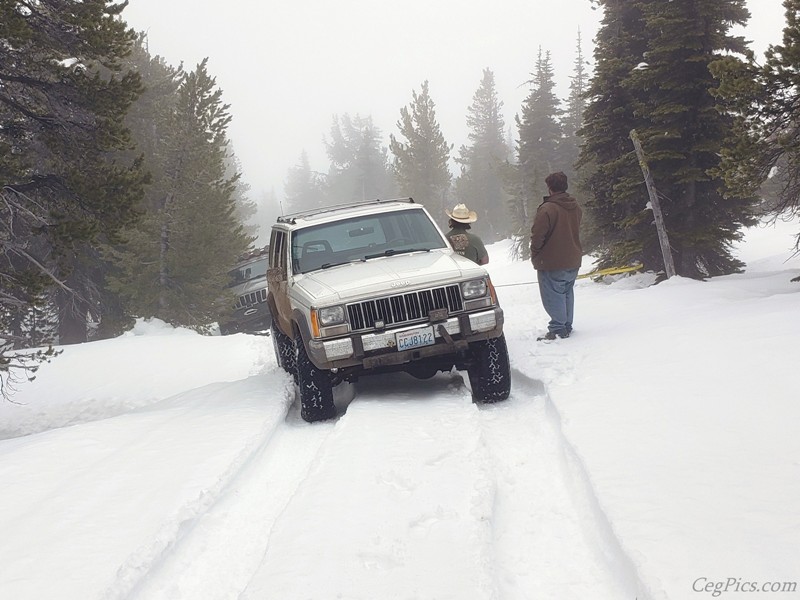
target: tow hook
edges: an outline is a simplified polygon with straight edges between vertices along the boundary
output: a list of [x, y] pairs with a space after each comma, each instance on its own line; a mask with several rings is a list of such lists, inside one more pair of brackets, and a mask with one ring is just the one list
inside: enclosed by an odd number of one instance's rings
[[438, 324], [437, 330], [444, 339], [448, 346], [454, 346], [455, 342], [452, 337], [446, 329], [443, 324]]

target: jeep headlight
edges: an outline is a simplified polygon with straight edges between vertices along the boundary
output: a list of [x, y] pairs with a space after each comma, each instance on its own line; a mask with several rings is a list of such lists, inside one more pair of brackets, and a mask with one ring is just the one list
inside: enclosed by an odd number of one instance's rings
[[478, 298], [485, 296], [487, 292], [487, 284], [485, 279], [477, 279], [463, 282], [461, 284], [462, 297], [467, 300]]
[[320, 327], [326, 327], [343, 323], [345, 320], [345, 313], [344, 306], [340, 305], [325, 307], [317, 310]]
[[[321, 330], [336, 325], [341, 325], [345, 323], [345, 316], [344, 307], [340, 304], [335, 306], [327, 306], [320, 308], [312, 309], [311, 314], [311, 334], [315, 337], [320, 337]], [[335, 331], [328, 330], [324, 335], [331, 335], [343, 333], [340, 331]]]

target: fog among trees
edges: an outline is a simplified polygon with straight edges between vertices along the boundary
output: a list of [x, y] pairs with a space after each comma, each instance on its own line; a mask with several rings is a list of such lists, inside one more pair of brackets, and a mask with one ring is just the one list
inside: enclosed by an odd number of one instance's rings
[[[136, 318], [156, 317], [204, 332], [232, 306], [225, 288], [228, 271], [250, 244], [264, 244], [275, 215], [347, 202], [411, 195], [442, 222], [444, 209], [463, 202], [480, 215], [472, 230], [488, 242], [511, 238], [519, 258], [525, 259], [531, 218], [546, 191], [543, 180], [552, 171], [564, 171], [586, 215], [584, 246], [606, 267], [640, 262], [656, 273], [664, 269], [643, 177], [629, 135], [637, 131], [662, 203], [678, 275], [700, 279], [736, 272], [742, 266], [729, 252], [744, 227], [763, 217], [797, 214], [800, 191], [797, 143], [800, 0], [784, 0], [785, 28], [760, 65], [733, 25], [745, 26], [749, 17], [744, 0], [695, 0], [679, 4], [653, 0], [592, 0], [603, 16], [595, 41], [584, 40], [579, 30], [564, 33], [562, 48], [539, 47], [512, 123], [505, 122], [492, 64], [474, 69], [474, 96], [464, 99], [464, 126], [467, 142], [456, 148], [443, 132], [437, 112], [438, 100], [449, 93], [420, 72], [418, 85], [397, 98], [395, 122], [379, 123], [362, 111], [331, 113], [329, 130], [319, 132], [328, 168], [312, 170], [307, 147], [270, 191], [249, 189], [228, 131], [235, 114], [206, 59], [195, 65], [170, 64], [125, 22], [125, 5], [105, 0], [0, 0], [0, 377], [5, 390], [17, 378], [32, 376], [47, 350], [22, 355], [19, 350], [118, 335]], [[572, 55], [568, 93], [558, 96], [551, 53]]]

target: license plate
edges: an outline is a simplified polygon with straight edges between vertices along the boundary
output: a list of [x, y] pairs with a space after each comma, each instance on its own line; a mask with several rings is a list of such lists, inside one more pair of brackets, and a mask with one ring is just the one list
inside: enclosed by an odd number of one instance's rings
[[399, 332], [396, 335], [396, 346], [398, 351], [402, 351], [432, 345], [435, 343], [433, 327], [429, 327]]

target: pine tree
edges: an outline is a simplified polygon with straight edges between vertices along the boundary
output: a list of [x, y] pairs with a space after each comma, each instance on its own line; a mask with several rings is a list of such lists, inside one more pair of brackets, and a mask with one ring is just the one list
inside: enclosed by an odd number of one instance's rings
[[517, 141], [517, 159], [511, 181], [507, 183], [511, 199], [509, 203], [513, 226], [515, 243], [512, 252], [515, 257], [526, 259], [531, 255], [527, 241], [534, 213], [546, 190], [545, 179], [550, 172], [562, 170], [558, 160], [562, 132], [559, 118], [562, 113], [560, 102], [554, 92], [553, 71], [549, 52], [544, 53], [540, 47], [531, 85], [531, 91], [523, 103], [521, 115], [515, 116], [519, 137]]
[[[41, 302], [54, 302], [58, 290], [63, 321], [78, 321], [86, 332], [86, 314], [95, 304], [92, 262], [100, 241], [113, 238], [121, 228], [134, 220], [145, 177], [138, 160], [123, 160], [118, 152], [131, 144], [123, 121], [127, 109], [141, 91], [139, 75], [122, 70], [120, 60], [129, 51], [134, 35], [118, 17], [125, 5], [102, 0], [40, 0], [36, 3], [7, 0], [0, 2], [0, 203], [0, 291], [0, 330], [7, 331], [6, 321], [11, 313], [23, 313]], [[5, 335], [0, 348], [0, 370], [6, 373], [15, 363], [6, 359], [9, 345], [24, 345], [27, 341]]]
[[420, 94], [412, 90], [412, 101], [409, 106], [401, 108], [397, 126], [404, 141], [399, 140], [390, 134], [390, 149], [394, 157], [393, 164], [395, 177], [402, 195], [411, 197], [419, 202], [436, 208], [433, 212], [435, 217], [443, 214], [447, 204], [447, 194], [451, 179], [448, 163], [452, 146], [447, 144], [435, 116], [435, 105], [429, 93], [429, 85], [427, 80], [422, 83]]
[[[134, 146], [126, 154], [131, 159], [141, 157], [143, 167], [150, 176], [149, 184], [145, 188], [145, 195], [137, 207], [142, 215], [151, 215], [157, 211], [160, 203], [160, 186], [165, 177], [163, 159], [163, 143], [167, 134], [168, 124], [174, 114], [178, 90], [185, 74], [181, 66], [175, 67], [167, 63], [163, 57], [150, 55], [146, 34], [138, 33], [134, 41], [130, 53], [124, 60], [124, 67], [140, 75], [144, 91], [131, 106], [126, 115], [125, 122], [130, 131]], [[99, 268], [102, 282], [98, 290], [101, 296], [97, 318], [99, 322], [93, 332], [93, 338], [100, 339], [114, 337], [133, 326], [135, 315], [129, 313], [126, 304], [116, 291], [116, 286], [110, 285], [107, 280], [122, 277], [112, 257], [120, 244], [107, 244], [102, 247], [102, 263]]]
[[297, 165], [289, 170], [285, 191], [286, 204], [285, 208], [287, 213], [298, 212], [315, 209], [321, 207], [325, 204], [324, 180], [320, 175], [311, 170], [307, 154], [304, 150]]
[[[763, 66], [756, 65], [752, 52], [743, 60], [733, 55], [725, 57], [712, 64], [712, 72], [721, 80], [717, 93], [734, 119], [732, 134], [723, 150], [719, 172], [728, 185], [728, 196], [746, 198], [757, 194], [770, 195], [775, 199], [761, 206], [763, 211], [773, 215], [800, 213], [800, 104], [800, 0], [784, 0], [786, 19], [782, 43], [768, 47]], [[796, 248], [800, 251], [800, 233], [796, 239]]]
[[[644, 5], [644, 17], [651, 35], [646, 68], [635, 72], [631, 83], [645, 90], [658, 89], [658, 94], [648, 94], [644, 107], [649, 122], [638, 132], [648, 153], [651, 172], [663, 197], [662, 206], [678, 273], [688, 277], [701, 278], [735, 272], [744, 264], [730, 254], [730, 245], [741, 237], [740, 228], [753, 222], [753, 197], [724, 199], [724, 181], [712, 174], [719, 164], [719, 150], [732, 125], [732, 120], [721, 112], [718, 104], [708, 91], [716, 85], [708, 66], [723, 51], [744, 53], [745, 42], [728, 34], [732, 23], [744, 24], [749, 16], [743, 0], [714, 1], [710, 0], [695, 0], [682, 7], [669, 7], [652, 0]], [[661, 255], [648, 213], [648, 218], [630, 224], [642, 232], [637, 236], [643, 243], [643, 258], [653, 265]]]
[[[603, 253], [604, 263], [642, 260], [646, 268], [658, 269], [663, 265], [660, 248], [641, 174], [637, 173], [629, 137], [630, 130], [636, 128], [648, 158], [648, 163], [659, 193], [678, 275], [700, 278], [734, 272], [743, 264], [730, 254], [730, 245], [740, 237], [740, 227], [752, 222], [752, 198], [724, 198], [724, 182], [713, 173], [719, 164], [719, 150], [732, 124], [708, 90], [715, 86], [709, 67], [722, 51], [745, 52], [745, 42], [728, 34], [732, 25], [745, 23], [749, 15], [742, 0], [687, 0], [667, 3], [656, 0], [638, 0], [622, 8], [618, 2], [603, 2], [607, 11], [604, 32], [596, 51], [600, 63], [592, 90], [593, 108], [606, 120], [587, 126], [587, 147], [599, 169], [594, 181], [598, 193], [591, 208], [610, 245]], [[627, 145], [615, 152], [609, 150], [623, 139]], [[619, 140], [610, 141], [609, 132], [613, 131]], [[620, 33], [619, 23], [623, 18], [625, 27]]]
[[380, 144], [382, 135], [381, 131], [373, 125], [370, 118], [361, 131], [361, 142], [358, 146], [353, 164], [353, 168], [356, 179], [356, 192], [360, 191], [360, 200], [366, 200], [380, 198], [390, 198], [396, 195], [394, 182], [392, 177], [388, 157], [388, 149]]
[[271, 232], [271, 225], [276, 222], [277, 217], [288, 212], [287, 203], [279, 200], [276, 191], [272, 188], [268, 191], [262, 191], [259, 195], [257, 202], [257, 211], [254, 219], [258, 227], [258, 238], [256, 241], [257, 246], [263, 246], [269, 243]]
[[250, 196], [251, 190], [251, 186], [243, 180], [240, 176], [243, 171], [241, 162], [232, 149], [232, 144], [229, 143], [230, 150], [226, 158], [226, 167], [225, 178], [230, 179], [236, 177], [236, 182], [233, 194], [235, 209], [234, 213], [236, 221], [242, 225], [244, 234], [251, 238], [257, 237], [258, 231], [258, 225], [254, 222], [257, 211], [257, 204]]
[[583, 138], [577, 169], [586, 174], [581, 185], [587, 194], [585, 201], [585, 218], [592, 223], [592, 228], [581, 237], [585, 249], [593, 252], [599, 257], [599, 265], [603, 267], [626, 263], [628, 249], [636, 246], [634, 234], [623, 226], [639, 208], [633, 206], [641, 197], [642, 175], [629, 137], [630, 131], [642, 124], [641, 116], [635, 113], [641, 101], [642, 92], [626, 84], [631, 74], [642, 62], [647, 48], [647, 32], [639, 3], [626, 0], [598, 0], [604, 14], [594, 48], [595, 68], [588, 86], [583, 128], [578, 132]]
[[487, 243], [510, 235], [510, 224], [507, 212], [507, 195], [503, 186], [502, 168], [507, 156], [507, 150], [504, 138], [505, 123], [501, 114], [503, 103], [498, 99], [493, 72], [488, 68], [483, 71], [482, 80], [474, 95], [472, 104], [468, 109], [467, 119], [469, 146], [461, 146], [456, 162], [461, 166], [461, 172], [455, 183], [456, 200], [475, 210], [480, 216], [475, 226], [476, 231]]
[[381, 132], [373, 123], [371, 117], [362, 117], [357, 115], [353, 118], [346, 114], [340, 119], [334, 116], [330, 141], [325, 140], [326, 151], [330, 160], [330, 168], [325, 182], [326, 204], [337, 204], [348, 202], [391, 197], [394, 191], [391, 179], [386, 148], [381, 146]]
[[580, 180], [576, 166], [578, 161], [582, 139], [579, 133], [583, 125], [583, 118], [586, 107], [586, 94], [588, 82], [587, 63], [583, 55], [581, 34], [579, 29], [577, 40], [573, 74], [570, 78], [569, 94], [566, 104], [566, 108], [562, 121], [563, 138], [561, 145], [562, 168], [573, 188], [577, 188]]
[[[166, 125], [174, 114], [178, 90], [185, 76], [182, 65], [176, 67], [169, 64], [163, 57], [150, 55], [148, 39], [144, 33], [139, 33], [136, 37], [129, 56], [125, 60], [125, 66], [138, 74], [142, 81], [143, 91], [130, 108], [126, 116], [125, 122], [131, 133], [134, 145], [130, 152], [132, 157], [143, 155], [144, 166], [156, 181], [163, 178], [163, 166], [159, 158], [161, 157]], [[144, 201], [146, 208], [156, 207], [157, 201], [149, 193]]]
[[127, 232], [127, 246], [115, 250], [115, 261], [120, 273], [112, 279], [112, 285], [124, 300], [130, 312], [141, 317], [157, 317], [167, 322], [203, 331], [228, 310], [232, 299], [226, 296], [227, 273], [252, 240], [245, 235], [241, 224], [236, 218], [236, 186], [240, 175], [226, 176], [229, 160], [227, 130], [231, 118], [214, 79], [207, 73], [207, 60], [203, 60], [192, 73], [184, 74], [178, 91], [174, 109], [161, 129], [161, 144], [155, 155], [164, 177], [155, 178], [149, 193], [156, 204], [144, 217], [140, 226]]

